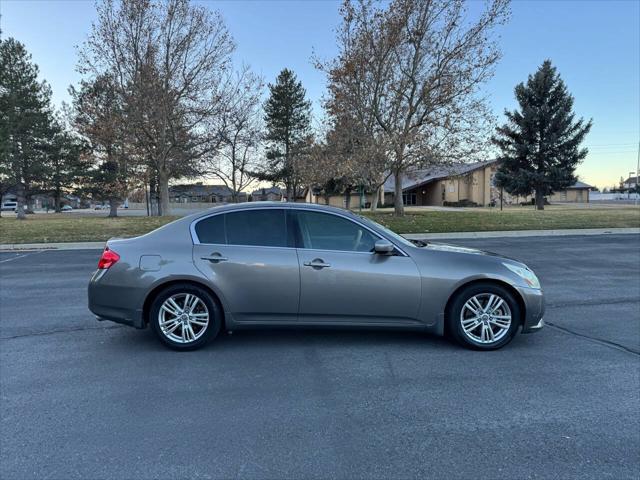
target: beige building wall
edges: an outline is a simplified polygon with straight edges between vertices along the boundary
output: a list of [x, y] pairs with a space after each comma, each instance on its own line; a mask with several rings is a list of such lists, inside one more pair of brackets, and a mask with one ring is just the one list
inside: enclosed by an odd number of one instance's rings
[[495, 172], [495, 167], [491, 166], [486, 166], [485, 168], [476, 170], [463, 177], [460, 177], [460, 183], [469, 185], [466, 191], [464, 186], [461, 186], [460, 191], [461, 191], [460, 200], [468, 200], [482, 206], [486, 206], [490, 204], [494, 195], [497, 193], [492, 191], [492, 177]]
[[[329, 197], [329, 205], [340, 208], [346, 208], [346, 196], [342, 194], [340, 195], [333, 195]], [[352, 194], [350, 198], [350, 208], [357, 208], [360, 203], [360, 194]], [[322, 204], [326, 204], [326, 200], [325, 197], [320, 195], [321, 196], [313, 196], [313, 200], [312, 203]], [[370, 194], [364, 194], [364, 203], [371, 203], [374, 195]]]
[[[491, 165], [484, 168], [476, 170], [465, 175], [445, 179], [438, 182], [439, 184], [444, 185], [445, 191], [445, 202], [455, 202], [467, 200], [482, 206], [490, 205], [492, 198], [492, 188], [491, 184], [492, 174], [496, 171]], [[429, 199], [430, 201], [424, 204], [431, 205], [442, 205], [441, 196], [436, 199], [435, 196]]]
[[568, 189], [563, 191], [556, 192], [547, 198], [551, 202], [562, 202], [585, 203], [589, 202], [589, 189]]
[[427, 205], [442, 206], [443, 202], [443, 194], [446, 190], [446, 186], [444, 181], [436, 181], [428, 185], [424, 195], [422, 196], [423, 200], [422, 205]]
[[[444, 202], [455, 202], [466, 200], [473, 202], [481, 206], [487, 206], [491, 203], [492, 199], [497, 201], [499, 193], [492, 185], [492, 177], [496, 170], [495, 165], [489, 165], [483, 168], [458, 177], [451, 177], [431, 182], [415, 189], [417, 205], [442, 206]], [[330, 205], [341, 208], [345, 207], [345, 195], [335, 195], [330, 197]], [[383, 198], [379, 200], [379, 205], [393, 203], [393, 193], [383, 192]], [[359, 206], [360, 196], [356, 192], [351, 198], [351, 208]], [[321, 196], [312, 196], [312, 203], [325, 204], [325, 199]], [[372, 194], [366, 194], [365, 203], [371, 203]]]

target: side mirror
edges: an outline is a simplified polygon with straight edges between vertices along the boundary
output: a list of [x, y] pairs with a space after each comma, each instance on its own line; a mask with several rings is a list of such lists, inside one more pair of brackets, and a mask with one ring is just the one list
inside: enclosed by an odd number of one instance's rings
[[392, 243], [386, 240], [376, 240], [374, 247], [374, 250], [376, 254], [389, 254], [393, 252], [395, 247]]

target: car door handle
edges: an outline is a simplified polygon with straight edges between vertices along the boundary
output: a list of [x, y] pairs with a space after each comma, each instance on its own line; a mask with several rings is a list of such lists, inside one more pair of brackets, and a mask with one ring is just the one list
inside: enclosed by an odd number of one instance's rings
[[206, 260], [213, 263], [217, 263], [219, 262], [226, 261], [229, 259], [226, 257], [224, 257], [217, 253], [215, 253], [210, 256], [202, 257], [201, 258], [202, 260]]
[[323, 260], [319, 259], [315, 259], [306, 263], [305, 261], [304, 266], [308, 266], [314, 268], [326, 268], [332, 266], [328, 263], [325, 263]]

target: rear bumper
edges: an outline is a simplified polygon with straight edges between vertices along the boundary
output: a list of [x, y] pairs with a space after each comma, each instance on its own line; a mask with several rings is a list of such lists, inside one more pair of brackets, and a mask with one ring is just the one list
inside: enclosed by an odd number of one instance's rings
[[90, 305], [90, 309], [96, 316], [96, 321], [110, 321], [130, 326], [141, 329], [146, 327], [145, 323], [140, 316], [136, 316], [135, 312], [117, 312], [117, 314], [113, 314], [112, 312], [101, 313], [101, 308], [93, 309]]
[[541, 330], [545, 324], [543, 319], [545, 311], [544, 295], [541, 289], [525, 288], [519, 286], [518, 290], [523, 300], [525, 307], [525, 317], [523, 323], [522, 333], [532, 333]]
[[[120, 286], [101, 281], [105, 271], [97, 270], [89, 284], [88, 289], [88, 308], [96, 316], [98, 321], [102, 321], [107, 320], [137, 328], [145, 328], [146, 324], [144, 320], [142, 310], [131, 306], [139, 303], [134, 301], [131, 295], [131, 289], [124, 289]], [[114, 298], [119, 300], [115, 303]]]

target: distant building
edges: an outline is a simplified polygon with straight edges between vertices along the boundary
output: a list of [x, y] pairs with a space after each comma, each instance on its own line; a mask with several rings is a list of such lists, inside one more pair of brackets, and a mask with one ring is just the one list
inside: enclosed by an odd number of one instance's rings
[[[225, 185], [206, 185], [199, 182], [194, 184], [186, 184], [176, 185], [169, 187], [169, 198], [171, 203], [229, 203], [233, 201], [233, 191]], [[247, 194], [244, 192], [238, 192], [238, 202], [247, 202]]]
[[[425, 169], [415, 169], [406, 173], [402, 179], [402, 193], [403, 203], [408, 206], [428, 206], [461, 205], [488, 206], [499, 198], [499, 190], [493, 186], [493, 180], [497, 166], [497, 160], [434, 167]], [[395, 179], [392, 174], [384, 184], [378, 201], [378, 205], [392, 205], [396, 194], [395, 189]], [[327, 203], [331, 205], [344, 208], [348, 202], [344, 195], [332, 195], [328, 197], [310, 195], [308, 201], [315, 203]], [[358, 206], [361, 200], [361, 193], [354, 189], [349, 200], [350, 206]], [[367, 206], [371, 203], [374, 193], [366, 191], [362, 196], [363, 203]]]
[[[415, 170], [407, 173], [402, 180], [402, 189], [403, 203], [408, 206], [414, 206], [429, 205], [433, 206], [454, 205], [464, 205], [487, 206], [499, 198], [499, 190], [494, 187], [494, 176], [497, 169], [497, 160], [492, 160], [466, 164], [460, 164]], [[393, 203], [395, 196], [395, 179], [392, 174], [384, 184], [384, 194], [385, 204]]]
[[636, 176], [634, 177], [630, 177], [623, 181], [622, 185], [623, 189], [632, 189], [637, 187], [638, 183], [638, 177]]
[[577, 182], [563, 190], [554, 193], [547, 198], [551, 202], [589, 203], [589, 196], [590, 192], [593, 188], [592, 186], [578, 180]]
[[[55, 200], [54, 196], [48, 193], [36, 193], [31, 196], [31, 203], [34, 210], [55, 209]], [[60, 199], [60, 206], [70, 205], [74, 209], [86, 207], [88, 206], [88, 202], [84, 199], [72, 194], [64, 194]], [[9, 188], [1, 198], [0, 202], [17, 202], [17, 196], [14, 188]]]
[[[441, 166], [424, 169], [415, 169], [408, 172], [402, 177], [402, 198], [405, 206], [490, 206], [499, 204], [501, 191], [495, 184], [495, 175], [498, 165], [497, 159], [479, 162]], [[588, 202], [590, 186], [580, 181], [575, 184], [548, 197], [549, 202]], [[388, 206], [393, 205], [395, 197], [395, 179], [392, 174], [383, 185], [378, 204]], [[327, 197], [309, 194], [307, 201], [314, 203], [324, 203], [343, 208], [347, 206], [347, 199], [344, 194], [331, 195]], [[371, 191], [362, 194], [354, 189], [348, 202], [351, 207], [357, 207], [362, 200], [363, 206], [369, 206], [374, 195]], [[502, 192], [504, 204], [530, 203], [532, 196], [518, 197]]]
[[253, 191], [251, 195], [252, 201], [281, 201], [285, 194], [284, 190], [278, 187], [272, 187], [268, 188], [264, 188], [258, 189]]

